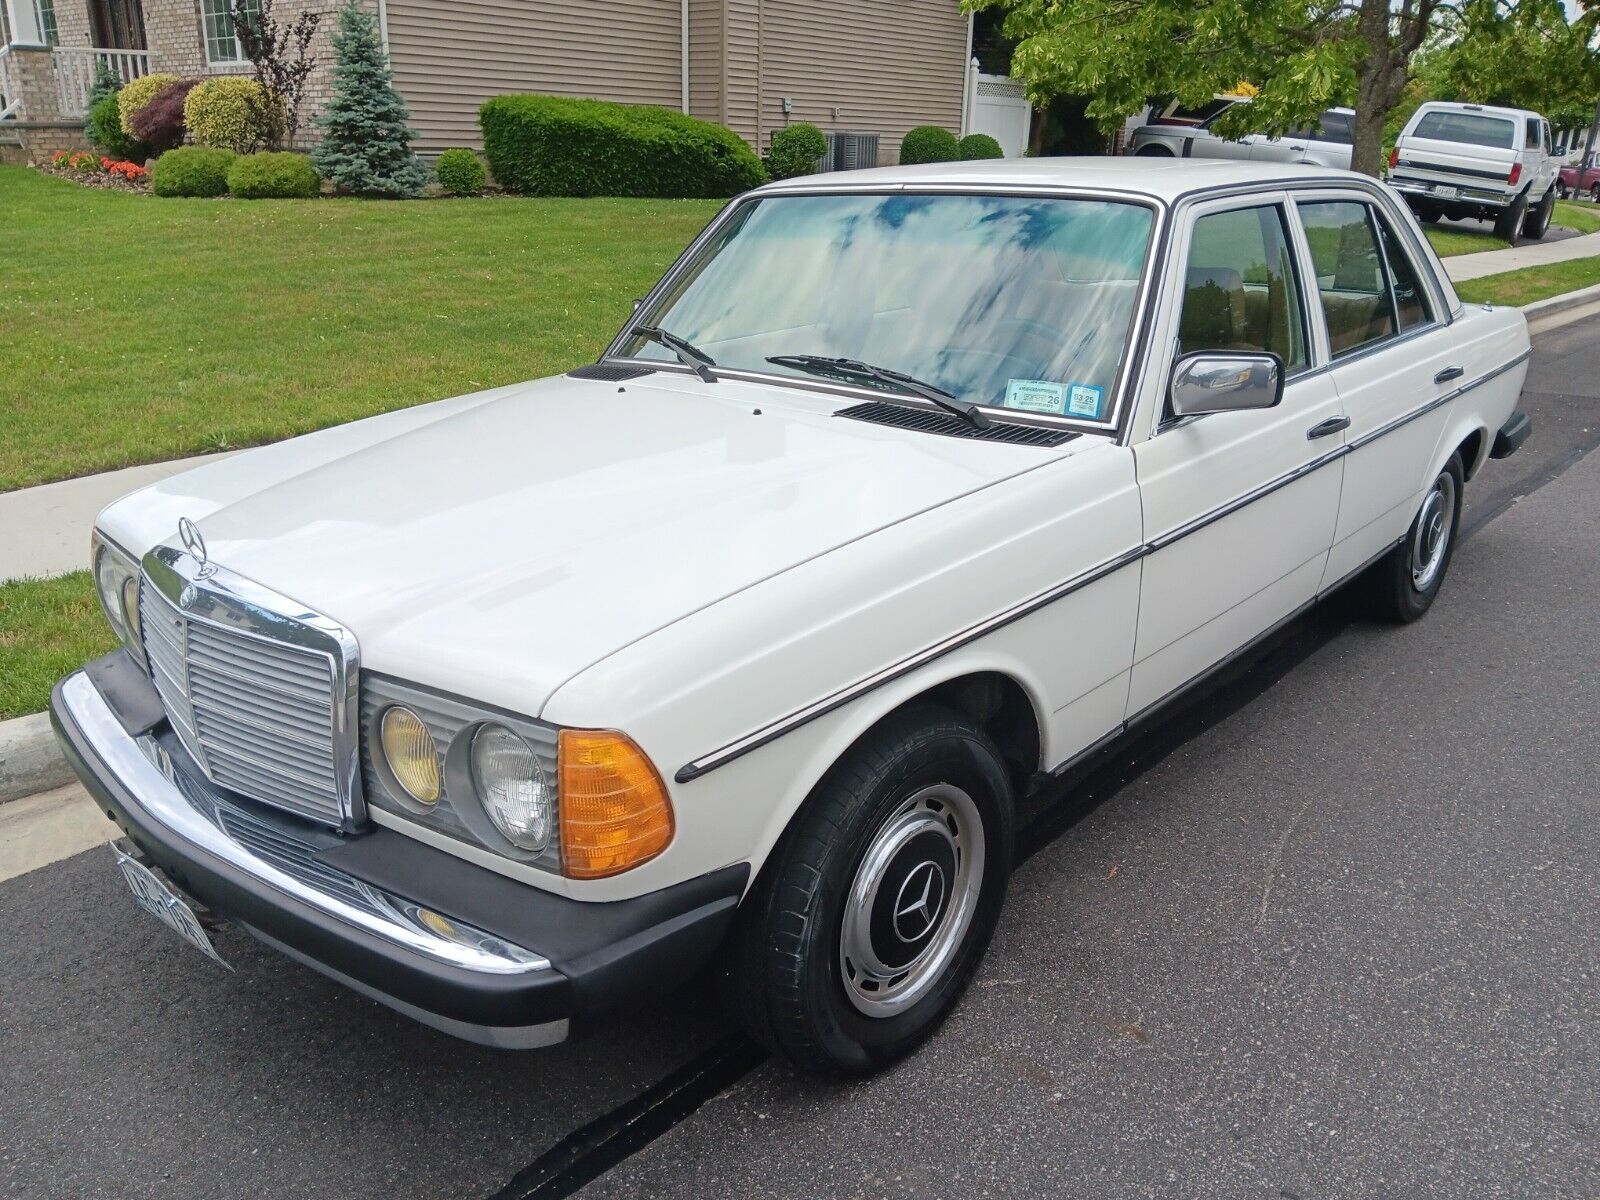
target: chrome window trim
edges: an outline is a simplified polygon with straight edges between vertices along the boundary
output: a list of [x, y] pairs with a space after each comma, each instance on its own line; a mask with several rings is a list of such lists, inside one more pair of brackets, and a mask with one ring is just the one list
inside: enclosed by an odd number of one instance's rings
[[973, 641], [1006, 626], [1212, 524], [1342, 458], [1369, 443], [1409, 423], [1516, 367], [1532, 355], [1529, 349], [1496, 368], [1346, 444], [1337, 447], [1235, 498], [1148, 542], [1141, 543], [1018, 604], [993, 615], [687, 763], [674, 774], [675, 783], [686, 784], [773, 741]]
[[343, 830], [354, 831], [366, 822], [367, 812], [361, 785], [359, 711], [359, 646], [353, 634], [336, 621], [268, 587], [215, 564], [200, 562], [184, 550], [159, 544], [141, 562], [146, 578], [187, 620], [203, 623], [226, 633], [271, 644], [284, 644], [329, 658], [333, 672], [331, 721], [333, 734], [334, 783], [341, 810]]
[[[986, 414], [1015, 423], [1115, 435], [1123, 428], [1134, 405], [1129, 402], [1136, 372], [1130, 365], [1136, 360], [1151, 312], [1147, 301], [1156, 281], [1170, 210], [1160, 198], [1134, 190], [1031, 184], [908, 183], [867, 185], [842, 182], [755, 190], [736, 197], [715, 216], [640, 301], [600, 357], [602, 361], [615, 361], [675, 373], [692, 373], [680, 363], [622, 355], [620, 348], [656, 303], [686, 271], [700, 251], [746, 204], [790, 196], [891, 195], [959, 195], [1091, 200], [1138, 205], [1151, 211], [1154, 220], [1133, 299], [1132, 318], [1126, 337], [1126, 350], [1112, 388], [1113, 405], [1106, 419], [1094, 422], [1029, 413], [1026, 422], [1016, 410], [980, 404]], [[717, 373], [729, 378], [855, 397], [885, 398], [917, 408], [938, 411], [937, 406], [914, 396], [781, 374], [718, 367]]]

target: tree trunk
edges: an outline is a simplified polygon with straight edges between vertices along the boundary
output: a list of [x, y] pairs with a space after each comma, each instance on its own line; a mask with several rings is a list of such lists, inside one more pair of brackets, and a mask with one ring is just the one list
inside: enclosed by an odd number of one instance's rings
[[1358, 96], [1353, 123], [1352, 170], [1376, 178], [1380, 178], [1383, 162], [1383, 138], [1386, 119], [1391, 106], [1384, 103], [1378, 88], [1369, 88], [1365, 71], [1358, 71]]

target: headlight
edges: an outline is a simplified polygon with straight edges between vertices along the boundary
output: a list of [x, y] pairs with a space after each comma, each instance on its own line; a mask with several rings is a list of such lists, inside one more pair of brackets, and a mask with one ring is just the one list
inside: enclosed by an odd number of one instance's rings
[[481, 726], [473, 737], [471, 755], [473, 781], [484, 810], [496, 828], [515, 846], [533, 852], [542, 851], [548, 846], [554, 824], [553, 797], [544, 773], [534, 753], [524, 740], [502, 725], [492, 723]]
[[421, 719], [409, 709], [401, 706], [392, 706], [384, 712], [380, 725], [380, 740], [384, 758], [395, 779], [412, 800], [429, 807], [438, 803], [442, 790], [442, 774], [440, 760], [431, 734]]
[[102, 536], [96, 533], [93, 541], [92, 566], [98, 597], [108, 622], [122, 643], [141, 665], [145, 661], [139, 621], [138, 602], [140, 571], [136, 561]]

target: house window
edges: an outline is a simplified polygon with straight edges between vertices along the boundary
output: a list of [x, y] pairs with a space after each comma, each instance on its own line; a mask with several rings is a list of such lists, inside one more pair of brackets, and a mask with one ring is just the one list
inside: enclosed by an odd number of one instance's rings
[[[216, 65], [240, 63], [246, 61], [236, 36], [232, 0], [202, 0], [202, 12], [208, 64]], [[260, 0], [239, 0], [237, 7], [244, 14], [255, 17], [260, 15]]]
[[37, 22], [42, 42], [52, 47], [57, 45], [59, 37], [54, 4], [54, 0], [35, 0]]

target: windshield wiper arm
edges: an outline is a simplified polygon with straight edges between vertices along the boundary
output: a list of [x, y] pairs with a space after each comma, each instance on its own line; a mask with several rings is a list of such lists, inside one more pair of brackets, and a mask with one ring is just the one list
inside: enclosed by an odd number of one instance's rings
[[896, 386], [907, 392], [928, 400], [944, 410], [963, 419], [975, 428], [984, 429], [990, 427], [990, 421], [977, 405], [962, 401], [942, 389], [901, 372], [847, 358], [815, 355], [779, 355], [767, 357], [766, 362], [818, 374], [830, 373], [871, 380]]
[[684, 338], [658, 327], [639, 325], [632, 331], [662, 346], [671, 352], [684, 364], [690, 367], [704, 382], [711, 383], [718, 382], [712, 370], [716, 365], [715, 360]]

